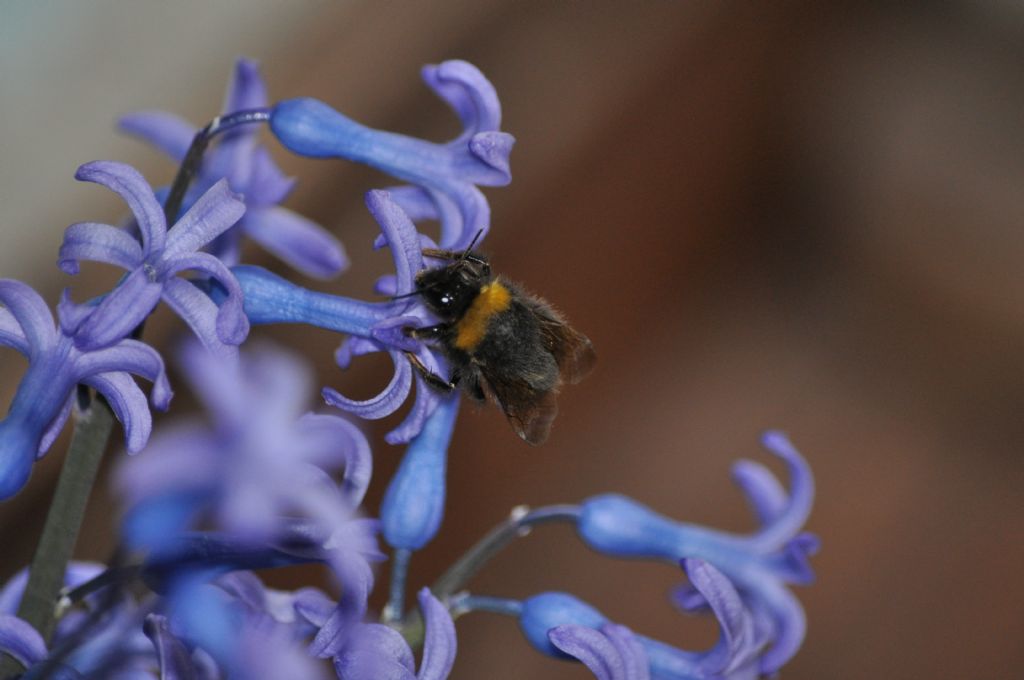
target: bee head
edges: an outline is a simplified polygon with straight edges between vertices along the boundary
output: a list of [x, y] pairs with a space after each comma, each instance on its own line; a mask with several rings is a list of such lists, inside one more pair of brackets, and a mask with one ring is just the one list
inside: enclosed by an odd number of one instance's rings
[[461, 317], [479, 293], [482, 286], [490, 282], [491, 278], [490, 264], [482, 257], [474, 253], [439, 268], [425, 270], [419, 273], [416, 280], [418, 291], [427, 306], [441, 317], [451, 319]]

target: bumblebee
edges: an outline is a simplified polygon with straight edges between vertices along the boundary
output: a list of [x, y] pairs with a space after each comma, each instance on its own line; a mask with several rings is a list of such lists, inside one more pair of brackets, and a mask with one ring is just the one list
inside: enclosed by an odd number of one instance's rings
[[442, 321], [435, 326], [405, 328], [406, 335], [437, 344], [448, 358], [453, 370], [450, 380], [431, 372], [413, 353], [406, 353], [409, 360], [431, 387], [447, 393], [461, 387], [469, 397], [479, 402], [491, 401], [502, 409], [516, 433], [529, 444], [538, 445], [545, 442], [557, 413], [556, 397], [562, 382], [577, 383], [592, 370], [596, 357], [589, 339], [572, 328], [546, 301], [525, 292], [513, 283], [492, 274], [488, 260], [478, 252], [424, 249], [424, 256], [446, 262], [444, 266], [423, 270], [416, 277], [417, 294]]

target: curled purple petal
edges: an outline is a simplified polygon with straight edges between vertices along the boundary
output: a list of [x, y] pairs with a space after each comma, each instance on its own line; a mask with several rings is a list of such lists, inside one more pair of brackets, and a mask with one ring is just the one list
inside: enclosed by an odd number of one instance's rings
[[412, 382], [412, 369], [409, 363], [401, 353], [396, 351], [388, 351], [395, 366], [395, 372], [387, 387], [375, 397], [360, 401], [348, 399], [335, 390], [329, 387], [323, 388], [322, 395], [326, 403], [364, 419], [378, 419], [386, 417], [398, 409], [404, 401], [411, 388]]
[[143, 630], [145, 634], [152, 642], [157, 654], [161, 680], [191, 680], [197, 677], [198, 670], [186, 646], [176, 637], [171, 632], [167, 618], [157, 614], [148, 614], [143, 624]]
[[625, 664], [614, 644], [603, 634], [597, 630], [585, 626], [571, 625], [562, 625], [549, 630], [547, 634], [552, 644], [566, 654], [579, 660], [596, 676], [597, 680], [623, 680], [627, 679]]
[[299, 428], [309, 436], [316, 437], [323, 435], [327, 438], [331, 453], [321, 456], [315, 447], [312, 462], [324, 466], [329, 462], [325, 458], [339, 451], [343, 457], [344, 473], [342, 481], [342, 490], [354, 508], [360, 505], [368, 488], [372, 472], [372, 464], [373, 460], [368, 441], [361, 431], [351, 422], [335, 416], [309, 413], [303, 416], [298, 422]]
[[451, 671], [457, 651], [457, 643], [454, 624], [447, 608], [435, 598], [428, 588], [423, 588], [418, 595], [418, 601], [424, 620], [426, 629], [423, 653], [417, 680], [444, 680]]
[[121, 131], [137, 136], [156, 147], [175, 161], [181, 162], [184, 158], [197, 130], [193, 125], [176, 115], [160, 111], [144, 111], [125, 115], [119, 121], [118, 126]]
[[138, 171], [128, 165], [111, 161], [95, 161], [81, 165], [75, 175], [77, 179], [100, 184], [119, 194], [129, 206], [136, 219], [142, 239], [142, 248], [144, 255], [163, 250], [166, 238], [167, 228], [162, 209], [156, 199], [150, 186]]
[[743, 491], [753, 511], [762, 525], [771, 523], [783, 513], [788, 503], [788, 494], [771, 471], [762, 464], [749, 460], [740, 460], [733, 465], [732, 472], [734, 481]]
[[121, 423], [125, 432], [126, 447], [130, 453], [137, 453], [145, 447], [152, 429], [152, 418], [144, 394], [128, 374], [123, 372], [107, 372], [86, 377], [82, 382], [94, 388], [104, 396], [110, 405], [115, 415]]
[[812, 508], [814, 496], [814, 487], [813, 476], [806, 462], [784, 434], [776, 431], [768, 431], [762, 438], [762, 443], [766, 449], [783, 460], [789, 469], [792, 487], [788, 506], [783, 512], [778, 513], [771, 524], [764, 527], [751, 541], [756, 549], [764, 551], [776, 550], [797, 533], [806, 522]]
[[501, 116], [500, 102], [493, 86], [475, 66], [462, 60], [450, 60], [437, 65], [428, 65], [422, 69], [421, 74], [425, 82], [438, 96], [446, 101], [457, 114], [464, 127], [462, 138], [468, 138], [479, 132], [496, 130], [500, 128]]
[[232, 359], [237, 357], [237, 348], [223, 342], [217, 330], [217, 322], [219, 310], [216, 304], [193, 284], [183, 279], [172, 277], [165, 281], [163, 291], [163, 299], [189, 326], [206, 349], [219, 357]]
[[40, 442], [37, 456], [40, 457], [47, 452], [61, 432], [69, 417], [76, 398], [75, 392], [71, 390], [64, 405], [45, 431]]
[[247, 206], [251, 209], [258, 208], [267, 208], [274, 206], [283, 201], [295, 186], [296, 180], [285, 175], [274, 162], [269, 153], [264, 147], [260, 146], [253, 151], [251, 161], [252, 167], [248, 182], [243, 192], [245, 196]]
[[342, 244], [332, 235], [317, 224], [287, 209], [275, 206], [261, 209], [250, 209], [245, 216], [242, 225], [246, 234], [268, 251], [303, 273], [321, 279], [332, 278], [348, 267], [349, 261]]
[[13, 657], [26, 667], [30, 667], [45, 658], [47, 651], [45, 643], [42, 637], [31, 625], [19, 618], [7, 615], [0, 615], [0, 651], [5, 652]]
[[77, 223], [67, 227], [58, 257], [58, 265], [66, 274], [78, 274], [80, 260], [97, 261], [115, 265], [130, 270], [139, 265], [143, 258], [142, 249], [138, 241], [123, 230], [109, 225], [97, 223]]
[[685, 559], [682, 565], [696, 590], [700, 592], [718, 620], [721, 633], [719, 641], [713, 649], [705, 654], [700, 664], [714, 674], [744, 662], [756, 656], [760, 650], [760, 642], [754, 639], [754, 631], [752, 619], [735, 587], [724, 575], [708, 563], [698, 559]]
[[410, 219], [385, 191], [374, 190], [366, 193], [366, 205], [377, 222], [392, 251], [396, 272], [397, 283], [396, 290], [399, 295], [415, 291], [415, 276], [424, 266], [418, 232]]
[[161, 410], [166, 410], [173, 395], [168, 382], [162, 357], [154, 349], [139, 341], [127, 339], [112, 347], [82, 354], [75, 363], [76, 381], [80, 382], [92, 375], [117, 371], [125, 371], [142, 376], [153, 383], [152, 401], [155, 407]]
[[6, 308], [0, 308], [0, 345], [7, 346], [13, 348], [22, 354], [27, 356], [30, 351], [28, 340], [14, 316]]
[[[17, 323], [27, 343], [29, 356], [57, 344], [57, 333], [50, 310], [39, 294], [27, 285], [19, 281], [4, 278], [0, 283], [0, 303], [6, 307], [9, 314]], [[12, 329], [7, 336], [17, 341]], [[12, 325], [8, 322], [8, 328]]]
[[194, 252], [211, 241], [236, 223], [245, 212], [245, 203], [229, 188], [227, 180], [221, 180], [204, 193], [167, 233], [167, 242], [162, 255], [162, 259], [169, 260]]
[[199, 271], [213, 278], [224, 290], [226, 294], [222, 299], [216, 318], [216, 329], [218, 337], [222, 342], [231, 345], [242, 344], [249, 332], [249, 321], [244, 312], [242, 291], [232, 272], [218, 259], [206, 253], [197, 252], [176, 257], [170, 264], [166, 274], [171, 275], [187, 270]]

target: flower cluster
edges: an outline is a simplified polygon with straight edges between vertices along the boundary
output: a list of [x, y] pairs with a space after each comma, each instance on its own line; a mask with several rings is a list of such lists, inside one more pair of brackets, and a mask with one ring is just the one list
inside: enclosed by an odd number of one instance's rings
[[[809, 466], [784, 435], [768, 432], [762, 443], [789, 468], [789, 491], [762, 464], [742, 460], [733, 471], [761, 526], [742, 536], [675, 521], [621, 495], [599, 495], [573, 505], [519, 510], [462, 557], [407, 610], [405, 596], [410, 559], [440, 531], [444, 517], [447, 453], [459, 411], [460, 397], [435, 391], [423, 374], [450, 375], [443, 354], [406, 330], [438, 323], [417, 295], [417, 275], [431, 265], [432, 249], [466, 250], [490, 229], [490, 209], [481, 188], [508, 184], [513, 137], [501, 129], [501, 109], [495, 90], [477, 68], [460, 60], [423, 68], [423, 80], [458, 115], [463, 132], [440, 144], [363, 126], [313, 98], [270, 103], [256, 64], [243, 58], [236, 64], [222, 116], [199, 130], [172, 114], [145, 111], [122, 118], [122, 129], [149, 142], [183, 166], [172, 188], [155, 190], [130, 166], [110, 161], [86, 163], [75, 177], [113, 190], [127, 203], [132, 218], [122, 226], [85, 222], [68, 227], [57, 261], [64, 273], [75, 275], [84, 260], [124, 269], [122, 279], [105, 295], [76, 304], [65, 289], [55, 319], [39, 294], [17, 281], [0, 281], [0, 343], [25, 354], [29, 365], [0, 429], [0, 499], [14, 495], [27, 483], [34, 460], [49, 448], [75, 410], [77, 436], [105, 401], [122, 424], [131, 457], [118, 465], [113, 480], [124, 509], [118, 550], [109, 565], [57, 562], [44, 565], [63, 586], [58, 600], [33, 606], [38, 566], [14, 576], [0, 592], [0, 650], [30, 678], [310, 678], [443, 680], [456, 664], [456, 618], [484, 611], [514, 617], [528, 644], [549, 657], [580, 661], [600, 680], [755, 678], [775, 673], [796, 654], [805, 636], [805, 613], [789, 587], [810, 583], [817, 537], [803, 531], [815, 494]], [[688, 578], [663, 604], [714, 618], [720, 630], [717, 643], [703, 652], [655, 640], [610, 619], [569, 593], [541, 592], [522, 600], [467, 592], [465, 584], [494, 554], [531, 526], [565, 521], [598, 555], [665, 562]], [[374, 285], [386, 299], [371, 302], [306, 288], [243, 260], [243, 235], [306, 275], [327, 280], [345, 269], [349, 256], [332, 233], [280, 205], [293, 186], [256, 139], [261, 121], [288, 152], [367, 163], [403, 184], [366, 192], [366, 207], [381, 229], [373, 247], [388, 247], [395, 267]], [[251, 325], [300, 323], [343, 333], [335, 358], [340, 368], [367, 353], [388, 352], [395, 372], [380, 394], [359, 402], [326, 385], [320, 391], [329, 412], [308, 411], [315, 382], [302, 359], [276, 347], [247, 343]], [[162, 356], [139, 339], [146, 319], [163, 300], [197, 336], [178, 346], [176, 364], [207, 416], [167, 424], [153, 437], [150, 405], [130, 373], [151, 381], [151, 406], [167, 410], [171, 397]], [[405, 417], [384, 441], [408, 446], [376, 513], [364, 503], [373, 468], [370, 444], [356, 421], [383, 418], [403, 408], [416, 387]], [[322, 570], [334, 593], [310, 586], [287, 592], [267, 587], [257, 573], [301, 566]], [[391, 562], [387, 605], [377, 617], [369, 600], [381, 561]], [[441, 223], [436, 240], [417, 229], [423, 219]]]

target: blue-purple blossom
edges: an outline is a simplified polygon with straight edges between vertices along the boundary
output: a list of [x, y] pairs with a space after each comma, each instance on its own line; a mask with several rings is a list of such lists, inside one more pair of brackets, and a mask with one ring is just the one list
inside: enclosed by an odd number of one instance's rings
[[[394, 413], [405, 401], [414, 383], [416, 387], [415, 401], [406, 418], [384, 438], [391, 444], [408, 442], [422, 430], [425, 422], [441, 402], [441, 396], [414, 371], [404, 353], [414, 353], [427, 369], [441, 375], [447, 375], [448, 369], [445, 359], [421, 342], [408, 337], [402, 331], [403, 327], [428, 325], [436, 321], [415, 296], [373, 303], [310, 291], [295, 285], [260, 268], [244, 266], [233, 269], [245, 294], [245, 312], [253, 324], [282, 323], [303, 323], [350, 334], [336, 353], [337, 364], [346, 369], [353, 357], [373, 352], [387, 351], [396, 369], [384, 391], [366, 400], [351, 400], [332, 388], [324, 388], [323, 396], [329, 404], [365, 419], [379, 419]], [[385, 191], [369, 191], [366, 197], [367, 207], [376, 220], [391, 251], [395, 266], [395, 292], [398, 296], [416, 291], [415, 275], [425, 266], [421, 248], [421, 239], [410, 219]]]
[[510, 182], [509, 155], [514, 142], [512, 135], [500, 131], [501, 107], [493, 86], [476, 67], [464, 61], [454, 60], [423, 67], [422, 76], [427, 85], [455, 111], [464, 127], [462, 133], [451, 142], [440, 144], [369, 128], [355, 122], [316, 99], [304, 98], [281, 101], [273, 108], [270, 122], [272, 131], [287, 148], [298, 154], [320, 158], [337, 157], [367, 164], [413, 185], [396, 189], [395, 200], [415, 218], [440, 219], [441, 225], [440, 246], [457, 250], [466, 248], [478, 232], [489, 230], [490, 208], [478, 186], [504, 186]]
[[[321, 278], [332, 278], [348, 266], [348, 259], [340, 242], [319, 225], [279, 205], [294, 187], [294, 179], [285, 177], [273, 161], [266, 148], [258, 143], [258, 127], [248, 125], [227, 132], [205, 156], [203, 164], [185, 200], [185, 206], [190, 205], [218, 181], [226, 178], [231, 189], [242, 196], [247, 210], [238, 223], [210, 243], [209, 252], [229, 266], [238, 265], [242, 233], [304, 274]], [[182, 162], [197, 129], [185, 120], [173, 114], [155, 111], [128, 114], [120, 120], [120, 128], [149, 142], [178, 163]], [[259, 109], [267, 106], [267, 93], [256, 62], [243, 58], [238, 60], [227, 93], [223, 112], [227, 114], [242, 110]]]
[[[693, 585], [705, 598], [719, 623], [720, 637], [715, 646], [706, 652], [691, 652], [639, 635], [633, 636], [643, 647], [647, 658], [651, 677], [667, 680], [700, 680], [705, 679], [752, 680], [758, 677], [757, 656], [764, 642], [756, 637], [752, 615], [744, 606], [739, 594], [728, 579], [711, 565], [696, 559], [684, 560], [683, 565]], [[593, 607], [566, 593], [550, 592], [530, 597], [522, 603], [519, 619], [520, 627], [527, 639], [536, 649], [550, 656], [566, 658], [567, 654], [579, 658], [573, 651], [583, 651], [578, 648], [566, 651], [559, 643], [565, 639], [559, 636], [551, 637], [550, 632], [564, 626], [580, 626], [600, 630], [609, 623], [606, 617]], [[635, 664], [635, 655], [627, 661]]]
[[151, 396], [154, 407], [165, 411], [172, 395], [159, 353], [137, 340], [123, 339], [102, 349], [85, 350], [75, 345], [78, 338], [73, 321], [81, 312], [65, 299], [59, 307], [60, 327], [55, 326], [50, 310], [40, 296], [27, 285], [13, 280], [0, 281], [0, 337], [0, 344], [12, 347], [27, 356], [29, 363], [5, 419], [0, 422], [0, 499], [12, 496], [26, 484], [34, 460], [45, 453], [63, 428], [75, 400], [75, 384], [91, 386], [104, 396], [124, 428], [127, 447], [130, 452], [138, 452], [146, 445], [152, 426], [151, 415], [144, 395], [128, 373], [134, 373], [154, 382]]
[[[807, 558], [818, 550], [818, 538], [801, 530], [811, 510], [814, 493], [813, 477], [807, 464], [785, 436], [777, 432], [767, 432], [762, 441], [767, 450], [783, 460], [789, 469], [792, 489], [788, 494], [766, 468], [752, 461], [741, 461], [734, 470], [735, 478], [746, 494], [762, 526], [750, 535], [738, 535], [671, 520], [628, 498], [612, 494], [591, 498], [582, 504], [578, 533], [588, 545], [603, 553], [624, 557], [667, 560], [673, 563], [685, 558], [700, 558], [715, 566], [730, 578], [755, 616], [758, 631], [771, 642], [761, 661], [761, 671], [766, 674], [774, 673], [794, 655], [803, 641], [806, 625], [803, 608], [786, 585], [791, 584], [809, 584], [814, 578]], [[677, 604], [688, 610], [699, 609], [706, 598], [688, 589], [676, 594]]]
[[345, 680], [443, 680], [448, 677], [454, 663], [457, 646], [454, 624], [446, 607], [424, 587], [417, 596], [425, 624], [425, 637], [421, 662], [417, 671], [413, 652], [401, 634], [389, 626], [374, 623], [357, 625], [341, 641], [340, 647], [330, 650], [338, 677]]
[[[231, 192], [226, 181], [215, 183], [169, 230], [161, 207], [151, 187], [135, 169], [125, 164], [109, 161], [96, 161], [80, 166], [76, 179], [98, 183], [116, 192], [126, 201], [135, 217], [140, 235], [139, 241], [126, 230], [111, 225], [87, 222], [74, 224], [67, 229], [59, 254], [58, 264], [66, 273], [77, 274], [80, 260], [98, 261], [121, 267], [128, 272], [115, 289], [100, 300], [89, 314], [80, 319], [74, 333], [76, 345], [85, 350], [102, 348], [128, 336], [152, 311], [161, 298], [186, 322], [209, 350], [225, 355], [235, 351], [228, 346], [240, 344], [248, 334], [249, 324], [243, 312], [240, 288], [229, 269], [215, 257], [198, 250], [236, 223], [245, 210], [244, 204]], [[200, 272], [218, 282], [227, 293], [219, 309], [199, 288], [177, 275], [188, 270]]]
[[617, 624], [604, 624], [598, 629], [577, 625], [567, 625], [559, 626], [548, 631], [548, 637], [552, 644], [564, 653], [579, 660], [593, 672], [597, 680], [650, 680], [650, 675], [646, 651], [629, 629]]

